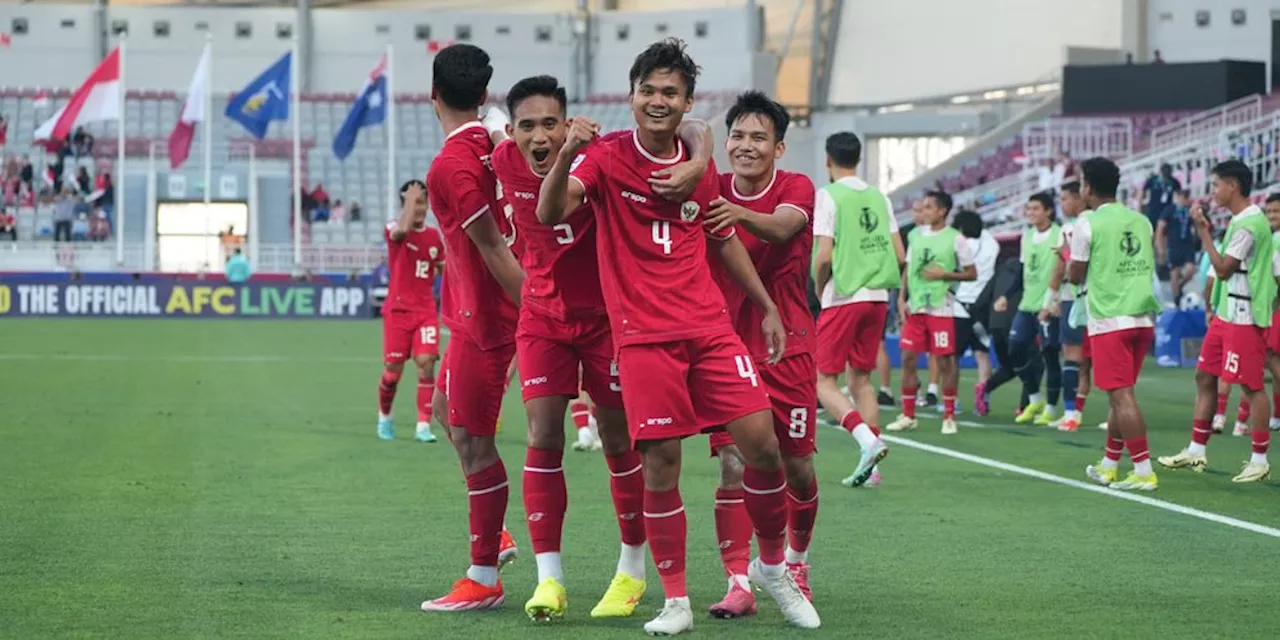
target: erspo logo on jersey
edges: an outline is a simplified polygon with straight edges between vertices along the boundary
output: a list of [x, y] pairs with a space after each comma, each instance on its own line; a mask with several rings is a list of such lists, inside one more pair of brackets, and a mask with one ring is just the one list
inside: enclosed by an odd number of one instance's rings
[[28, 281], [18, 284], [0, 284], [0, 316], [123, 317], [226, 317], [249, 318], [369, 318], [369, 302], [366, 290], [361, 286], [304, 284], [273, 284], [213, 285], [157, 279], [127, 284], [92, 284]]

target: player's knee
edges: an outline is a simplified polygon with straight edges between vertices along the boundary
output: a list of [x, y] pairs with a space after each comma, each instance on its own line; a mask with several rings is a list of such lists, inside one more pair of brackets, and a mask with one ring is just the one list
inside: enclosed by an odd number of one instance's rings
[[800, 457], [790, 457], [783, 460], [789, 486], [798, 493], [807, 494], [809, 488], [815, 483], [815, 475], [812, 455]]
[[464, 431], [457, 428], [453, 441], [458, 452], [465, 475], [471, 475], [484, 470], [500, 461], [495, 439], [491, 437], [475, 436], [469, 434], [457, 435], [457, 431]]
[[396, 362], [390, 362], [384, 363], [384, 372], [391, 375], [398, 380], [402, 373], [404, 368], [404, 361], [398, 361]]
[[1211, 392], [1218, 392], [1219, 388], [1219, 383], [1218, 378], [1198, 369], [1195, 374], [1195, 380], [1198, 387], [1204, 390], [1208, 390]]
[[419, 379], [434, 379], [435, 373], [436, 358], [432, 357], [429, 357], [414, 361], [418, 370]]
[[719, 449], [717, 453], [720, 464], [720, 482], [719, 487], [723, 489], [736, 489], [741, 488], [745, 464], [739, 449], [733, 445], [727, 445]]
[[637, 444], [642, 457], [645, 488], [651, 491], [666, 491], [676, 488], [678, 484], [680, 469], [681, 449], [679, 440], [664, 440], [660, 441], [643, 441]]
[[533, 448], [552, 450], [563, 450], [565, 441], [563, 420], [558, 421], [550, 420], [545, 416], [537, 416], [530, 414], [528, 422], [527, 436], [529, 446]]
[[433, 414], [442, 425], [449, 426], [448, 411], [447, 401], [441, 390], [437, 388], [431, 399], [431, 405]]

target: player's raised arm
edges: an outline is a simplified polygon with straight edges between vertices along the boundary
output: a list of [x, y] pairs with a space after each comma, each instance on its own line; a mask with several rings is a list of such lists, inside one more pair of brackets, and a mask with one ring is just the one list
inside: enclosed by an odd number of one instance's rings
[[465, 228], [468, 237], [477, 248], [488, 269], [511, 299], [519, 305], [524, 276], [523, 271], [514, 254], [508, 246], [505, 238], [491, 215], [481, 215]]
[[507, 129], [510, 124], [510, 120], [506, 113], [499, 107], [494, 106], [489, 108], [481, 120], [483, 126], [489, 134], [491, 140], [495, 146], [501, 142], [508, 139]]
[[536, 212], [537, 217], [540, 222], [547, 225], [559, 224], [583, 202], [586, 190], [585, 185], [579, 180], [569, 180], [569, 174], [574, 168], [580, 153], [599, 134], [599, 125], [589, 118], [574, 118], [564, 145], [561, 149], [556, 160], [542, 182]]
[[736, 235], [732, 235], [726, 239], [717, 239], [709, 244], [714, 247], [726, 269], [752, 302], [765, 311], [762, 326], [769, 349], [769, 364], [775, 364], [780, 360], [785, 350], [786, 333], [777, 307], [762, 282], [746, 249]]
[[400, 193], [402, 208], [389, 233], [391, 242], [401, 242], [416, 225], [416, 209], [421, 203], [425, 203], [426, 195], [425, 184], [419, 180], [412, 180], [405, 184]]
[[1208, 258], [1213, 272], [1219, 280], [1226, 280], [1236, 273], [1241, 265], [1241, 261], [1238, 257], [1231, 255], [1233, 248], [1236, 253], [1246, 254], [1252, 249], [1252, 236], [1244, 229], [1237, 229], [1233, 236], [1225, 239], [1224, 244], [1227, 248], [1227, 252], [1219, 252], [1213, 242], [1212, 231], [1212, 226], [1207, 216], [1207, 212], [1203, 205], [1195, 205], [1190, 212], [1197, 229], [1204, 252]]
[[654, 192], [660, 196], [669, 200], [681, 200], [693, 192], [704, 176], [711, 162], [714, 144], [714, 137], [710, 125], [704, 121], [695, 119], [683, 120], [677, 129], [677, 136], [688, 147], [690, 159], [667, 168], [652, 172], [649, 182]]

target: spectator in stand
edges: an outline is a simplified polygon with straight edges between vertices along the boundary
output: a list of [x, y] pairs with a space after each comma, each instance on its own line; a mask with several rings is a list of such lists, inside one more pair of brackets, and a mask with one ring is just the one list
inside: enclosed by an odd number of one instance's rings
[[71, 237], [72, 241], [87, 241], [89, 238], [90, 225], [88, 219], [88, 214], [84, 212], [79, 212], [76, 216], [72, 224]]
[[55, 195], [63, 192], [65, 167], [64, 156], [60, 154], [55, 161], [48, 166], [48, 170], [52, 176], [52, 187], [50, 190], [50, 195]]
[[332, 207], [330, 208], [329, 213], [330, 220], [337, 223], [343, 223], [346, 219], [346, 210], [340, 199], [335, 199]]
[[72, 223], [75, 217], [75, 200], [70, 188], [68, 186], [55, 200], [53, 217], [54, 227], [54, 241], [71, 241]]
[[241, 284], [247, 281], [250, 277], [252, 273], [251, 267], [249, 261], [244, 256], [241, 248], [237, 247], [231, 256], [227, 259], [224, 270], [227, 281], [233, 284]]
[[362, 210], [360, 206], [357, 202], [352, 202], [348, 214], [351, 222], [360, 222], [362, 219]]
[[97, 190], [102, 191], [102, 195], [94, 201], [97, 206], [101, 207], [109, 223], [111, 222], [114, 210], [115, 202], [114, 186], [111, 173], [107, 172], [100, 172], [96, 181]]
[[1152, 64], [1165, 64], [1165, 60], [1163, 58], [1160, 50], [1156, 49], [1153, 53], [1153, 57]]
[[1197, 252], [1199, 248], [1198, 234], [1190, 217], [1190, 191], [1180, 190], [1175, 197], [1175, 205], [1165, 209], [1155, 228], [1155, 245], [1157, 253], [1157, 263], [1168, 265], [1172, 297], [1175, 302], [1180, 300], [1183, 286], [1195, 276]]
[[1175, 207], [1174, 197], [1177, 192], [1182, 190], [1182, 185], [1173, 174], [1173, 169], [1170, 164], [1165, 163], [1160, 166], [1159, 175], [1153, 175], [1148, 178], [1143, 187], [1142, 198], [1144, 202], [1144, 212], [1154, 228], [1158, 225], [1159, 220], [1163, 217], [1167, 209]]
[[3, 209], [0, 209], [0, 237], [8, 236], [11, 242], [17, 242], [16, 222], [16, 218], [14, 214]]
[[72, 151], [77, 158], [82, 157], [91, 156], [95, 140], [93, 136], [81, 127], [77, 127], [71, 137]]
[[313, 222], [327, 222], [330, 217], [330, 212], [326, 204], [318, 203], [314, 210], [311, 218]]
[[7, 118], [0, 114], [0, 152], [2, 154], [7, 144], [7, 133], [8, 125]]
[[33, 179], [34, 177], [34, 170], [28, 156], [23, 154], [19, 163], [19, 180], [25, 185], [28, 192], [34, 193]]
[[82, 195], [89, 195], [92, 191], [92, 181], [85, 167], [81, 166], [77, 170], [75, 177], [76, 186]]
[[317, 183], [311, 194], [312, 199], [315, 201], [317, 207], [323, 207], [327, 209], [329, 205], [330, 197], [322, 184]]
[[98, 242], [107, 240], [110, 235], [110, 223], [105, 214], [101, 208], [96, 208], [90, 220], [90, 227], [89, 236], [90, 240]]

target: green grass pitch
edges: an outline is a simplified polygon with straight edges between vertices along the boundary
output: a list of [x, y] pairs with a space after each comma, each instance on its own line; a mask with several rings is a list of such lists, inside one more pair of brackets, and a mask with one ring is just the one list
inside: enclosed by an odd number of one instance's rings
[[[411, 441], [414, 385], [408, 373], [395, 406], [400, 439], [382, 443], [374, 435], [381, 330], [376, 322], [6, 319], [0, 333], [0, 638], [622, 638], [642, 636], [641, 626], [662, 604], [655, 571], [635, 619], [597, 622], [586, 615], [612, 576], [618, 542], [601, 455], [566, 453], [570, 501], [564, 553], [571, 608], [564, 622], [534, 629], [520, 611], [536, 578], [519, 496], [524, 421], [516, 388], [507, 396], [500, 445], [513, 481], [509, 520], [524, 556], [504, 574], [509, 600], [500, 613], [423, 615], [417, 604], [446, 590], [467, 566], [466, 490], [449, 444], [422, 445]], [[690, 586], [697, 617], [691, 637], [1058, 638], [1280, 637], [1280, 538], [898, 445], [882, 466], [886, 484], [875, 490], [847, 490], [838, 484], [857, 458], [853, 440], [831, 429], [820, 434], [821, 509], [812, 553], [812, 582], [824, 629], [806, 634], [788, 628], [765, 595], [754, 619], [720, 622], [701, 615], [726, 587], [714, 543], [712, 509], [717, 470], [702, 438], [688, 441], [682, 489], [689, 513]], [[1106, 399], [1095, 391], [1087, 410], [1088, 427], [1073, 435], [1009, 425], [1016, 385], [995, 397], [996, 415], [947, 438], [927, 411], [915, 440], [1074, 479], [1099, 456]], [[1248, 454], [1247, 439], [1226, 435], [1211, 442], [1209, 473], [1161, 472], [1158, 500], [1280, 528], [1280, 482], [1235, 487], [1228, 480]], [[1156, 456], [1175, 452], [1188, 438], [1193, 386], [1190, 371], [1149, 369], [1139, 387]], [[971, 386], [964, 384], [961, 404], [971, 408]]]

